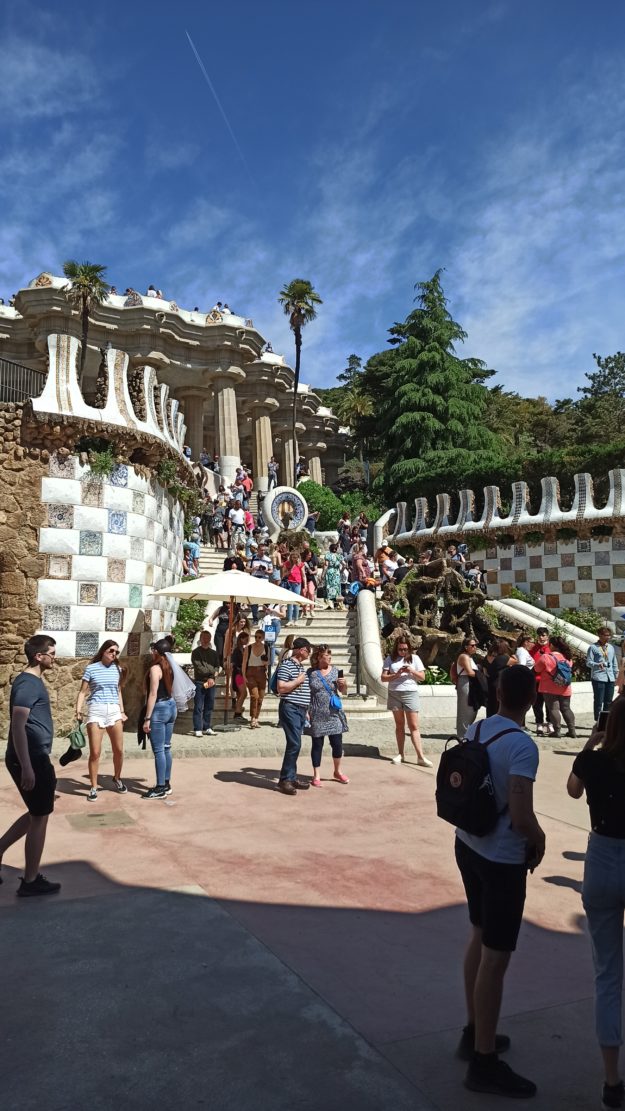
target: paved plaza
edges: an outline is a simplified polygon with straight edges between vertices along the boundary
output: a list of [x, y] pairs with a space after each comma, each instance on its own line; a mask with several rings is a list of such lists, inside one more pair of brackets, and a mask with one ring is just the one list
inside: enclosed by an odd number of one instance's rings
[[[0, 891], [0, 921], [3, 939], [2, 1042], [3, 1105], [13, 1111], [80, 1111], [84, 1109], [205, 1108], [239, 1111], [370, 1111], [459, 1111], [501, 1106], [501, 1101], [468, 1092], [462, 1086], [464, 1067], [453, 1055], [463, 1021], [461, 961], [468, 923], [453, 855], [453, 831], [434, 815], [434, 771], [391, 764], [387, 758], [351, 755], [345, 761], [349, 787], [326, 780], [323, 787], [288, 799], [273, 789], [280, 762], [274, 757], [213, 756], [177, 759], [173, 773], [174, 794], [166, 801], [148, 802], [139, 797], [154, 775], [150, 754], [127, 761], [127, 796], [103, 789], [96, 804], [86, 803], [86, 759], [60, 770], [59, 792], [43, 869], [64, 884], [60, 897], [30, 901], [14, 899], [21, 852], [7, 854]], [[501, 1027], [514, 1039], [508, 1061], [540, 1085], [533, 1106], [541, 1111], [585, 1111], [599, 1104], [600, 1071], [593, 1030], [591, 961], [579, 895], [588, 825], [586, 803], [570, 800], [564, 790], [572, 756], [542, 750], [536, 806], [547, 835], [546, 861], [530, 880], [525, 924], [506, 984]], [[3, 825], [18, 816], [19, 798], [2, 768], [0, 794]], [[112, 771], [108, 754], [101, 768]]]

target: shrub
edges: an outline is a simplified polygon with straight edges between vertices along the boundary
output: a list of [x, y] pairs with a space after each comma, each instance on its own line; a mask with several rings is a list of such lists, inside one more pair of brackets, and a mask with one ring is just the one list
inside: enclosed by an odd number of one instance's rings
[[444, 669], [440, 667], [432, 665], [426, 669], [424, 683], [431, 685], [452, 685], [449, 673]]
[[529, 546], [539, 546], [544, 540], [544, 533], [539, 531], [529, 531], [524, 534], [523, 539]]
[[193, 639], [195, 635], [203, 625], [206, 609], [206, 601], [180, 599], [176, 622], [173, 630], [176, 638], [176, 651], [187, 652], [191, 651]]
[[558, 615], [560, 619], [588, 632], [594, 634], [598, 634], [598, 630], [606, 625], [605, 618], [597, 611], [591, 608], [583, 609], [568, 608], [560, 610]]
[[538, 608], [544, 608], [542, 596], [533, 590], [525, 591], [521, 590], [515, 586], [513, 586], [510, 592], [509, 597], [518, 599]]

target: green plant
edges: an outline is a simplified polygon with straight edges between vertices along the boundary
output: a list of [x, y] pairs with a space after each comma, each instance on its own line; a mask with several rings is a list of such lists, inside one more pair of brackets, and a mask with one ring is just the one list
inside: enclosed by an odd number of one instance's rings
[[558, 614], [559, 619], [586, 631], [593, 634], [598, 634], [598, 630], [605, 626], [605, 618], [597, 611], [591, 608], [584, 609], [566, 608], [560, 610]]
[[[489, 546], [491, 542], [484, 534], [472, 533], [463, 538], [466, 540], [469, 551], [472, 554], [479, 551], [484, 551]], [[462, 543], [462, 537], [460, 541]]]
[[510, 534], [502, 534], [496, 537], [496, 542], [499, 547], [505, 548], [510, 547], [515, 543], [515, 539], [514, 535]]
[[556, 530], [556, 539], [567, 543], [574, 540], [577, 538], [577, 530], [569, 527], [563, 527]]
[[206, 603], [202, 601], [188, 600], [184, 599], [180, 601], [175, 625], [173, 630], [176, 638], [176, 651], [191, 652], [194, 636], [202, 626], [205, 617]]
[[527, 531], [523, 537], [524, 541], [530, 546], [537, 546], [544, 541], [544, 533], [539, 531]]
[[160, 482], [163, 486], [167, 486], [171, 483], [175, 481], [177, 472], [177, 467], [174, 461], [170, 459], [162, 459], [157, 466], [157, 476]]
[[452, 685], [449, 673], [444, 669], [434, 665], [432, 665], [425, 670], [425, 683], [431, 685]]
[[543, 608], [543, 599], [541, 595], [536, 592], [531, 590], [525, 591], [521, 590], [515, 586], [512, 586], [509, 597], [517, 599], [539, 608]]

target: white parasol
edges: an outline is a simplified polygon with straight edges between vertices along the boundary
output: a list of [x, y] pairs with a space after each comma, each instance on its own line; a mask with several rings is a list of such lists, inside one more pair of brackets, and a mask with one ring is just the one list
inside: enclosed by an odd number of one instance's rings
[[[277, 603], [284, 605], [297, 605], [299, 596], [262, 578], [253, 576], [246, 572], [234, 569], [191, 580], [154, 591], [152, 596], [167, 596], [193, 600], [199, 600], [229, 602], [229, 640], [231, 645], [234, 620], [234, 603], [249, 604]], [[224, 728], [228, 728], [227, 719], [230, 692], [231, 662], [228, 654], [224, 660], [226, 681], [225, 686]], [[306, 599], [304, 604], [311, 605], [310, 601]]]

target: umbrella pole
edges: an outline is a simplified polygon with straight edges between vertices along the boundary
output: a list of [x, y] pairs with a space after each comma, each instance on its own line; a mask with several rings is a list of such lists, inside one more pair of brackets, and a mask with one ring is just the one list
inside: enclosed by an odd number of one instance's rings
[[223, 722], [224, 726], [228, 726], [228, 718], [231, 684], [231, 668], [232, 670], [231, 658], [233, 647], [234, 623], [234, 599], [231, 595], [229, 602], [229, 623], [228, 636], [229, 650], [224, 661], [225, 667], [225, 685], [224, 720]]

